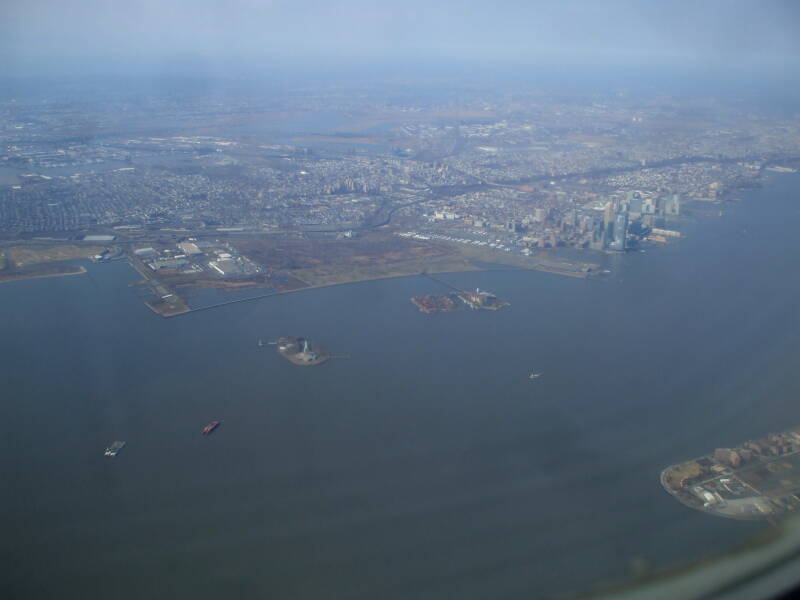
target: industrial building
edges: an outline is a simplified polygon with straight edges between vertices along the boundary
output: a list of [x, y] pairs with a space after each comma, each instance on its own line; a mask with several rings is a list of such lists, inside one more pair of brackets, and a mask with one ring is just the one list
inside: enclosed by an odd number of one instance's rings
[[157, 258], [150, 263], [150, 265], [153, 270], [170, 269], [178, 269], [188, 264], [188, 261], [183, 258]]
[[218, 260], [209, 262], [209, 266], [215, 270], [221, 275], [224, 276], [237, 275], [242, 273], [242, 270], [238, 264], [233, 260], [229, 258], [225, 258]]

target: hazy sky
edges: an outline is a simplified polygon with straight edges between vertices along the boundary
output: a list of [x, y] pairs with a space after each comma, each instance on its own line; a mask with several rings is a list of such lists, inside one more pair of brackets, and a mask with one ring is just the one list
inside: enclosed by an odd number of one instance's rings
[[439, 61], [453, 59], [535, 63], [620, 64], [672, 63], [751, 66], [767, 63], [800, 67], [800, 0], [650, 0], [568, 0], [544, 2], [517, 0], [374, 0], [3, 0], [0, 4], [0, 57], [5, 65], [20, 65], [34, 58], [78, 58], [107, 57], [140, 60], [234, 60], [241, 58], [281, 62], [317, 60], [364, 62], [407, 59]]

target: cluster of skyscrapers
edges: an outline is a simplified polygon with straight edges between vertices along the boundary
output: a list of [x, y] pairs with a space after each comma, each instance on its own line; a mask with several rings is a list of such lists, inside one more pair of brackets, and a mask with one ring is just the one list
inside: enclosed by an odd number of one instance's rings
[[603, 227], [596, 234], [597, 241], [604, 247], [618, 251], [625, 251], [629, 246], [629, 233], [639, 234], [646, 231], [656, 223], [655, 218], [676, 217], [680, 215], [680, 196], [676, 194], [659, 198], [647, 197], [643, 198], [638, 192], [629, 192], [624, 199], [616, 198], [609, 199], [604, 212]]

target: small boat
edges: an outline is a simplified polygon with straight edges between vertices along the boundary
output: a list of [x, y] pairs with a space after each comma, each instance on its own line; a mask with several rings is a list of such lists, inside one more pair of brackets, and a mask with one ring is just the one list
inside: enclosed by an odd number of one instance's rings
[[203, 428], [202, 433], [204, 435], [210, 435], [221, 423], [221, 421], [215, 421], [212, 421], [207, 425]]
[[539, 379], [537, 378], [541, 377], [542, 373], [532, 373], [529, 375], [529, 379], [533, 380], [534, 379]]
[[104, 455], [108, 457], [112, 457], [116, 456], [119, 451], [125, 446], [126, 442], [122, 441], [114, 441], [105, 451]]
[[261, 347], [264, 345], [263, 340], [259, 339], [258, 342], [258, 346]]

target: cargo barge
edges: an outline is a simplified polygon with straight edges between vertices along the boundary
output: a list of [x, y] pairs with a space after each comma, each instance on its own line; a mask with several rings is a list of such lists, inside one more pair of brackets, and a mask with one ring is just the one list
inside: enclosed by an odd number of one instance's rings
[[211, 421], [211, 422], [202, 429], [202, 435], [209, 435], [214, 432], [214, 430], [218, 428], [222, 421], [215, 421]]

